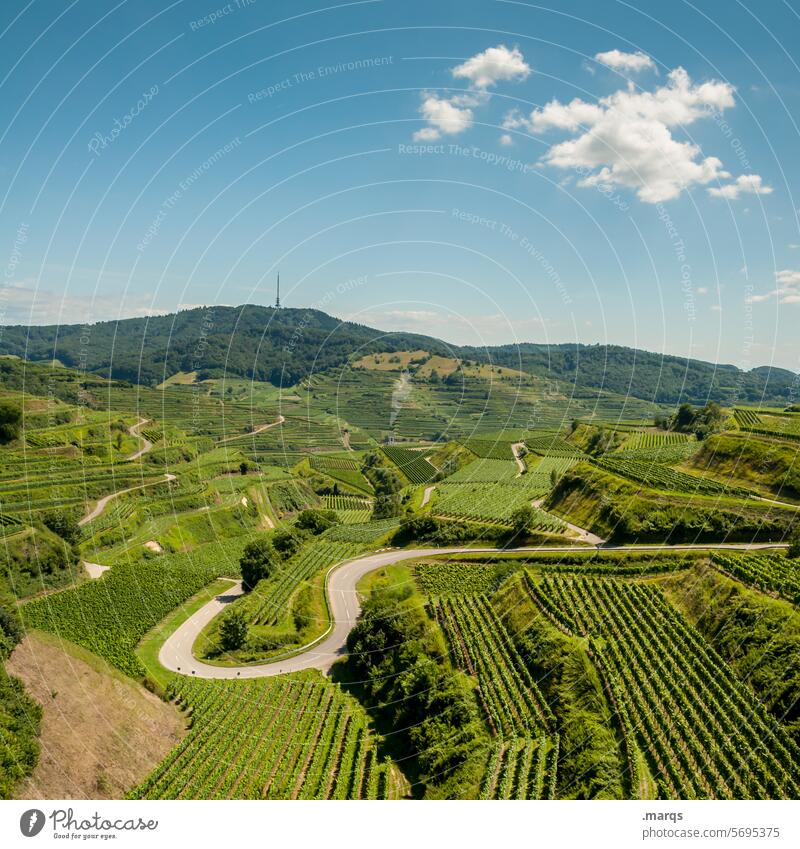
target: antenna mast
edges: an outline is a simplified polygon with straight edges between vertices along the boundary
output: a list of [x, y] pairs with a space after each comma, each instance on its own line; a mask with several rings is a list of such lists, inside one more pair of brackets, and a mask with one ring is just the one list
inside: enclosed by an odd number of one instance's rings
[[280, 298], [280, 274], [278, 271], [277, 276], [277, 292], [276, 296], [275, 309], [281, 309]]

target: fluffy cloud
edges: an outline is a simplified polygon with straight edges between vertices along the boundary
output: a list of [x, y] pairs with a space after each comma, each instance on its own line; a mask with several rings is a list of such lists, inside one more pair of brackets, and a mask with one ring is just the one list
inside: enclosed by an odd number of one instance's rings
[[750, 303], [758, 303], [767, 301], [773, 298], [777, 298], [780, 304], [796, 304], [800, 303], [800, 271], [787, 269], [779, 271], [775, 273], [777, 288], [767, 293], [759, 295], [753, 295], [748, 298]]
[[503, 124], [508, 128], [524, 128], [533, 133], [541, 133], [551, 129], [567, 130], [577, 134], [574, 138], [553, 145], [543, 157], [545, 163], [559, 168], [576, 170], [582, 177], [579, 186], [594, 186], [605, 184], [633, 188], [642, 201], [656, 203], [676, 198], [686, 188], [695, 184], [703, 185], [730, 177], [717, 157], [703, 157], [698, 145], [673, 138], [672, 129], [685, 127], [702, 118], [708, 117], [734, 105], [734, 88], [719, 80], [694, 85], [685, 69], [677, 68], [670, 73], [666, 84], [651, 91], [637, 91], [630, 85], [592, 104], [577, 98], [567, 103], [554, 100], [526, 117], [517, 112], [509, 113]]
[[504, 45], [499, 45], [488, 49], [471, 57], [461, 64], [453, 68], [451, 72], [454, 78], [467, 78], [475, 88], [482, 89], [495, 85], [498, 81], [509, 80], [521, 81], [525, 79], [531, 74], [532, 70], [525, 60], [520, 50], [516, 47], [510, 50]]
[[445, 98], [430, 92], [423, 92], [419, 111], [429, 125], [414, 133], [413, 140], [428, 142], [437, 140], [443, 135], [457, 135], [472, 126], [474, 119], [473, 109], [487, 102], [489, 98], [486, 89], [503, 80], [523, 80], [532, 72], [518, 48], [509, 49], [504, 45], [497, 45], [473, 56], [451, 70], [453, 77], [469, 80], [471, 90]]
[[464, 108], [456, 105], [464, 100], [454, 98], [448, 99], [443, 99], [429, 93], [423, 96], [423, 101], [419, 110], [430, 125], [414, 133], [414, 139], [420, 141], [433, 141], [440, 138], [442, 134], [451, 135], [459, 134], [473, 125], [473, 113], [471, 108]]
[[711, 187], [707, 190], [711, 196], [732, 200], [737, 199], [741, 193], [747, 193], [761, 195], [767, 195], [773, 192], [772, 187], [763, 184], [761, 175], [751, 174], [749, 175], [741, 175], [732, 183], [718, 187]]
[[655, 65], [652, 59], [646, 54], [640, 51], [633, 53], [628, 53], [615, 49], [610, 51], [598, 53], [594, 56], [595, 60], [615, 70], [634, 72], [638, 72], [647, 69], [655, 70]]

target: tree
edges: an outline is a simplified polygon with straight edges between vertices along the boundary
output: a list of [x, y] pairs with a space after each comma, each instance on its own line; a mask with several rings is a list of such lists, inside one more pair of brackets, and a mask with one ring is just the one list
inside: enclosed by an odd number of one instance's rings
[[253, 541], [246, 546], [240, 559], [240, 566], [242, 577], [242, 584], [245, 591], [251, 591], [259, 581], [269, 577], [274, 571], [279, 561], [279, 557], [269, 538], [265, 536]]
[[335, 511], [331, 510], [305, 509], [299, 515], [295, 523], [297, 528], [309, 531], [314, 535], [318, 535], [335, 524], [337, 520], [337, 515]]
[[4, 444], [12, 441], [18, 438], [20, 431], [20, 425], [22, 418], [22, 413], [20, 407], [14, 404], [6, 401], [0, 401], [0, 444]]
[[240, 463], [239, 467], [240, 475], [246, 476], [250, 468], [249, 463], [245, 460]]
[[515, 534], [523, 534], [528, 533], [533, 523], [535, 516], [535, 512], [532, 507], [528, 505], [524, 505], [513, 512], [510, 517], [510, 521], [512, 525]]
[[42, 517], [42, 522], [47, 528], [55, 533], [71, 545], [77, 544], [80, 540], [82, 536], [82, 530], [74, 513], [56, 510], [45, 513]]
[[239, 649], [245, 644], [248, 634], [248, 622], [245, 616], [239, 610], [235, 610], [223, 618], [220, 627], [220, 646], [225, 651], [233, 651]]
[[792, 534], [789, 540], [790, 546], [787, 553], [789, 558], [800, 558], [800, 526]]
[[271, 542], [273, 547], [283, 559], [287, 559], [291, 557], [298, 551], [302, 544], [303, 538], [298, 532], [291, 528], [281, 528], [272, 534]]

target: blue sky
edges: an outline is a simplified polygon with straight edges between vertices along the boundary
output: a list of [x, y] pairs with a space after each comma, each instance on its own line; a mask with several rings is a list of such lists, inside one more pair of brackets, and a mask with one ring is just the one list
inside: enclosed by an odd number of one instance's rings
[[5, 324], [93, 321], [203, 304], [271, 303], [280, 268], [285, 306], [311, 306], [382, 328], [420, 331], [460, 343], [610, 342], [749, 367], [774, 364], [800, 371], [800, 236], [796, 205], [800, 70], [792, 51], [800, 33], [797, 2], [749, 3], [683, 3], [561, 0], [553, 4], [395, 0], [324, 5], [313, 2], [49, 2], [6, 0], [0, 12], [0, 78], [4, 104], [0, 150], [0, 254], [4, 267], [0, 314]]

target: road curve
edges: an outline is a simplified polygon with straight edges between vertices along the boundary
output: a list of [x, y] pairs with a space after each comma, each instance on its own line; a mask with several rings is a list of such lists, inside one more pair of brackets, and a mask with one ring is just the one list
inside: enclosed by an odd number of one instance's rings
[[282, 424], [286, 421], [284, 415], [279, 415], [278, 419], [274, 422], [262, 425], [249, 432], [238, 434], [219, 440], [219, 444], [254, 436], [266, 430], [273, 428]]
[[102, 514], [109, 502], [118, 497], [129, 492], [144, 488], [158, 484], [168, 482], [176, 479], [175, 474], [167, 473], [160, 479], [141, 484], [111, 493], [99, 499], [96, 503], [93, 509], [88, 512], [85, 516], [78, 521], [78, 525], [82, 526], [88, 523]]
[[129, 428], [129, 434], [134, 437], [139, 438], [142, 442], [142, 447], [136, 452], [127, 458], [127, 461], [135, 461], [139, 459], [153, 449], [153, 443], [139, 432], [142, 426], [150, 421], [150, 419], [142, 418]]
[[[327, 589], [332, 626], [324, 636], [305, 650], [290, 657], [261, 664], [223, 667], [204, 663], [193, 656], [192, 647], [204, 627], [242, 593], [241, 582], [234, 582], [229, 590], [213, 599], [188, 618], [164, 643], [158, 655], [159, 661], [167, 670], [185, 675], [211, 679], [260, 678], [309, 669], [328, 672], [333, 663], [345, 654], [347, 637], [362, 608], [356, 589], [357, 582], [369, 572], [397, 562], [433, 556], [472, 553], [504, 553], [496, 548], [455, 548], [397, 549], [370, 554], [335, 566], [328, 574]], [[788, 547], [780, 544], [755, 543], [751, 544], [726, 544], [644, 545], [622, 546], [605, 545], [599, 548], [635, 551], [664, 550], [670, 551], [718, 549], [749, 550]], [[592, 550], [585, 546], [538, 547], [512, 549], [518, 552], [571, 552]]]

